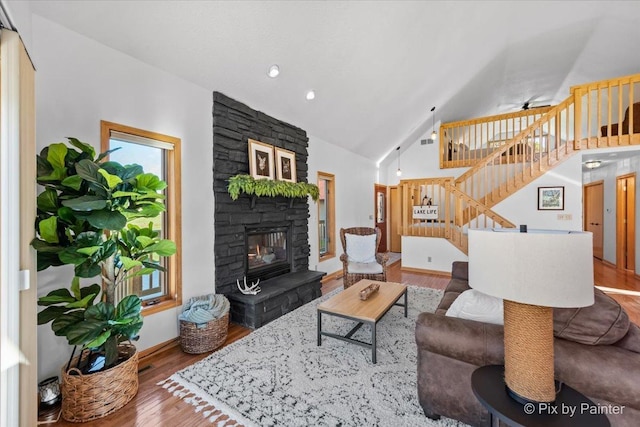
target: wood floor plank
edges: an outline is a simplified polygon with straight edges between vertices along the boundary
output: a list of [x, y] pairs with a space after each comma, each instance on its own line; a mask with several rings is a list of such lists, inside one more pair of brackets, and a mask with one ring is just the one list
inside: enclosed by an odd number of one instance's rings
[[[87, 427], [158, 426], [179, 426], [189, 427], [206, 425], [202, 414], [196, 412], [194, 407], [171, 394], [157, 384], [177, 371], [198, 361], [210, 354], [194, 355], [183, 353], [180, 347], [174, 347], [160, 353], [150, 356], [140, 368], [139, 379], [140, 385], [139, 392], [130, 403], [116, 413], [98, 420], [82, 424]], [[596, 260], [594, 268], [596, 284], [626, 290], [640, 290], [640, 281], [635, 275], [619, 271]], [[449, 277], [403, 271], [399, 261], [388, 268], [388, 280], [423, 287], [438, 289], [444, 289], [450, 280]], [[640, 296], [611, 295], [622, 304], [636, 323], [640, 323]], [[250, 329], [231, 323], [225, 346], [249, 334]], [[342, 286], [342, 278], [329, 281], [322, 286], [323, 295]], [[78, 426], [78, 424], [61, 420], [53, 426]], [[39, 418], [44, 420], [56, 415], [52, 410]]]

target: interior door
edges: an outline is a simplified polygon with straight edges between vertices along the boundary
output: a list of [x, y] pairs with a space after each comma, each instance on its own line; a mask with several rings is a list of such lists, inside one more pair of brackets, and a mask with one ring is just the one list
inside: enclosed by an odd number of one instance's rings
[[601, 260], [603, 259], [603, 243], [604, 239], [603, 232], [603, 222], [604, 200], [603, 202], [604, 186], [603, 181], [598, 181], [584, 186], [584, 230], [593, 233], [593, 256]]
[[389, 232], [390, 252], [401, 253], [401, 208], [400, 191], [398, 187], [394, 186], [388, 188], [389, 200]]
[[375, 226], [381, 229], [381, 240], [378, 249], [379, 252], [387, 252], [387, 205], [387, 187], [379, 184], [375, 184], [374, 189], [375, 217]]
[[617, 177], [616, 196], [616, 263], [618, 268], [633, 271], [635, 271], [635, 173]]

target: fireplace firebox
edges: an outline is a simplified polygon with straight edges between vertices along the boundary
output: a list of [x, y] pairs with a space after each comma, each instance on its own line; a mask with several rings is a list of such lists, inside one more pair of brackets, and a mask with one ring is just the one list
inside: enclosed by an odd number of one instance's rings
[[289, 236], [289, 226], [274, 226], [270, 227], [247, 228], [245, 232], [246, 274], [247, 280], [253, 282], [258, 279], [264, 280], [291, 272], [291, 256]]

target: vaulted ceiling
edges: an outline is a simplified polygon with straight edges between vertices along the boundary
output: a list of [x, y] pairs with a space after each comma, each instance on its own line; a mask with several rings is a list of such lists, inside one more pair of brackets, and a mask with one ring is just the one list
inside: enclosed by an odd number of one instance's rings
[[[478, 2], [422, 1], [164, 1], [32, 1], [31, 11], [101, 43], [213, 91], [219, 91], [264, 112], [305, 129], [309, 134], [378, 161], [400, 145], [408, 145], [432, 129], [431, 107], [436, 106], [436, 123], [516, 110], [526, 101], [555, 104], [568, 96], [569, 86], [640, 72], [637, 49], [640, 44], [640, 1], [512, 1]], [[282, 73], [274, 80], [265, 74], [271, 64], [278, 64]], [[308, 102], [304, 95], [310, 88], [316, 91], [316, 99]]]

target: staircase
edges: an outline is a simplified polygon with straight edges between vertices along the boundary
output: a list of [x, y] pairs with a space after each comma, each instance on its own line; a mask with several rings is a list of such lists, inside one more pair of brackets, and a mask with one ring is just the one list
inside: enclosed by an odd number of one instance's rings
[[[640, 74], [572, 87], [570, 96], [556, 106], [442, 125], [440, 131], [441, 168], [471, 166], [468, 170], [457, 178], [429, 178], [400, 181], [400, 186], [403, 196], [402, 235], [445, 238], [463, 252], [467, 253], [467, 229], [472, 228], [514, 228], [514, 224], [490, 209], [494, 206], [558, 165], [581, 149], [640, 145], [640, 123], [633, 124], [633, 111], [628, 111], [640, 97]], [[437, 219], [414, 219], [413, 208], [430, 199], [439, 209]], [[634, 108], [640, 108], [640, 102]]]

